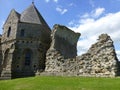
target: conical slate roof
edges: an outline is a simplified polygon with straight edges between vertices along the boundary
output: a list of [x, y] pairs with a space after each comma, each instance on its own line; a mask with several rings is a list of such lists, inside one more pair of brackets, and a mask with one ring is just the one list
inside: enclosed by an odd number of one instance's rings
[[20, 21], [23, 22], [31, 23], [40, 24], [46, 25], [46, 24], [45, 20], [44, 20], [35, 6], [33, 2], [25, 11], [23, 11], [22, 15], [21, 13]]

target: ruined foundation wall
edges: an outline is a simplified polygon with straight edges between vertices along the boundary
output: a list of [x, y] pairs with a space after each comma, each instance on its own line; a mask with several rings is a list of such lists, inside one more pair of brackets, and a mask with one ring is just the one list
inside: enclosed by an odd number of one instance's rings
[[[66, 61], [66, 67], [64, 67], [64, 68], [66, 72], [70, 72], [71, 74], [81, 76], [81, 75], [84, 76], [88, 76], [105, 77], [112, 77], [117, 76], [119, 71], [117, 70], [119, 70], [118, 65], [118, 59], [117, 59], [113, 43], [112, 39], [107, 34], [103, 34], [99, 36], [99, 39], [97, 43], [93, 44], [89, 50], [88, 51], [88, 52], [80, 56], [77, 56], [76, 59], [71, 60], [73, 61], [67, 60]], [[71, 67], [73, 68], [70, 68]]]
[[52, 35], [52, 40], [50, 48], [47, 52], [46, 57], [46, 67], [45, 71], [56, 71], [60, 72], [61, 71], [63, 66], [62, 63], [64, 63], [66, 59], [71, 58], [75, 58], [77, 55], [77, 47], [76, 49], [78, 39], [80, 35], [80, 33], [76, 33], [64, 26], [59, 25], [55, 25], [52, 32], [51, 37]]
[[[55, 75], [78, 76], [88, 76], [105, 77], [112, 77], [117, 76], [119, 71], [118, 66], [118, 59], [117, 59], [113, 43], [112, 39], [107, 34], [104, 34], [100, 35], [97, 43], [93, 44], [89, 50], [84, 54], [83, 55], [72, 58], [64, 58], [64, 55], [62, 55], [61, 51], [57, 50], [60, 48], [54, 47], [53, 49], [53, 47], [49, 49], [46, 55], [46, 67], [45, 72], [50, 75], [50, 74]], [[55, 42], [50, 45], [54, 46]], [[55, 38], [51, 40], [54, 41], [56, 41]], [[59, 44], [64, 44], [61, 42], [59, 42]], [[69, 49], [71, 49], [70, 47]], [[64, 29], [63, 30], [64, 32]]]

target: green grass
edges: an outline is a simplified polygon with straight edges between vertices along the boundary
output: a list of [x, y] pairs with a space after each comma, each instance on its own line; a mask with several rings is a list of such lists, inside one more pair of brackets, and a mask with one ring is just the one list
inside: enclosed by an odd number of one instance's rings
[[101, 78], [85, 77], [59, 77], [55, 76], [57, 77], [51, 76], [36, 76], [38, 77], [22, 78], [10, 80], [1, 80], [0, 83], [0, 90], [120, 90], [120, 78]]

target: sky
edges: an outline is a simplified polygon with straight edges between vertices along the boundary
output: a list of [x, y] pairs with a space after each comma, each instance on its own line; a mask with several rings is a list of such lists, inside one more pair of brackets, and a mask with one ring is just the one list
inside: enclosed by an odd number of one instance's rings
[[[73, 31], [81, 33], [81, 35], [77, 44], [78, 54], [79, 55], [80, 55], [86, 52], [90, 47], [90, 46], [96, 42], [97, 42], [98, 36], [103, 33], [106, 33], [111, 36], [111, 37], [114, 42], [115, 49], [117, 54], [117, 56], [119, 59], [120, 61], [120, 0], [34, 0], [34, 3], [37, 8], [52, 30], [53, 25], [55, 24], [59, 24], [64, 25], [72, 29]], [[11, 9], [15, 9], [17, 12], [22, 13], [26, 8], [30, 6], [33, 0], [0, 0], [0, 34], [2, 34], [2, 27], [9, 14], [11, 10]]]

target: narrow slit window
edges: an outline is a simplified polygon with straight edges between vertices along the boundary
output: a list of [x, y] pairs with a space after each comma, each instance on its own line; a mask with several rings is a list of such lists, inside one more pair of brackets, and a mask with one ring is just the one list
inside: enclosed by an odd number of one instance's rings
[[11, 28], [10, 26], [7, 33], [7, 37], [9, 37], [11, 32]]

